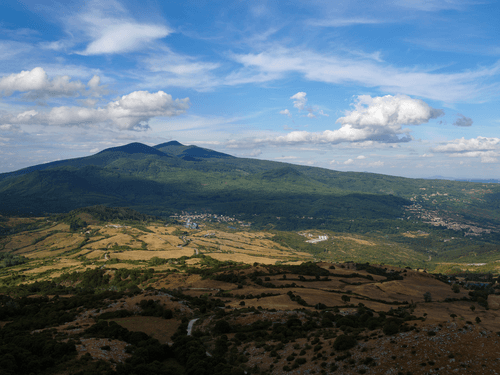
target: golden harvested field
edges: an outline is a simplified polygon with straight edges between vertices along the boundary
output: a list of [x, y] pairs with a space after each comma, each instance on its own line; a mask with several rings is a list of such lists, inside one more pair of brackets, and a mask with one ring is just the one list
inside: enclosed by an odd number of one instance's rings
[[[0, 242], [0, 248], [28, 258], [34, 261], [43, 259], [52, 261], [53, 269], [67, 268], [60, 259], [72, 259], [71, 267], [75, 269], [84, 269], [95, 262], [105, 266], [110, 260], [114, 262], [111, 266], [115, 268], [129, 268], [145, 267], [152, 258], [172, 259], [175, 264], [155, 265], [156, 270], [165, 270], [178, 268], [176, 259], [187, 256], [186, 264], [195, 267], [201, 262], [194, 256], [204, 254], [220, 261], [230, 261], [252, 264], [256, 262], [266, 264], [274, 264], [278, 261], [299, 264], [308, 259], [312, 258], [310, 254], [295, 251], [271, 241], [272, 233], [244, 231], [238, 233], [207, 229], [203, 230], [187, 230], [180, 226], [168, 226], [152, 224], [147, 227], [152, 233], [127, 225], [121, 225], [112, 222], [101, 224], [89, 219], [93, 223], [84, 230], [71, 232], [68, 224], [58, 223], [45, 223], [47, 226], [40, 230], [29, 231], [2, 238]], [[29, 271], [22, 271], [34, 281], [38, 274], [45, 274], [49, 269], [38, 262], [30, 264]], [[188, 233], [180, 236], [179, 233]], [[141, 262], [142, 266], [136, 262]]]

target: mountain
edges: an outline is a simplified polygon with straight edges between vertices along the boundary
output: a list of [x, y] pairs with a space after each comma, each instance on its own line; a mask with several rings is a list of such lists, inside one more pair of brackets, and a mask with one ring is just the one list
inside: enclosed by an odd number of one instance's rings
[[228, 159], [235, 158], [233, 156], [215, 151], [195, 146], [185, 146], [175, 140], [170, 142], [164, 143], [153, 147], [169, 155], [176, 156], [188, 161], [200, 161], [200, 159]]
[[135, 142], [126, 145], [112, 148], [109, 148], [98, 153], [97, 155], [109, 153], [117, 153], [122, 152], [128, 154], [141, 154], [150, 155], [165, 156], [169, 156], [155, 148], [139, 143]]
[[454, 229], [462, 239], [465, 235], [494, 236], [500, 226], [500, 185], [442, 180], [413, 179], [369, 173], [343, 172], [271, 161], [239, 158], [212, 150], [173, 141], [152, 147], [139, 143], [106, 149], [94, 155], [39, 165], [0, 175], [0, 212], [22, 214], [64, 213], [76, 208], [99, 204], [114, 207], [131, 207], [141, 212], [165, 217], [182, 210], [232, 215], [252, 222], [255, 227], [270, 226], [285, 230], [296, 230], [306, 228], [320, 228], [360, 233], [373, 232], [389, 233], [405, 230], [420, 230], [428, 233], [439, 228], [425, 223], [441, 224], [441, 228]]

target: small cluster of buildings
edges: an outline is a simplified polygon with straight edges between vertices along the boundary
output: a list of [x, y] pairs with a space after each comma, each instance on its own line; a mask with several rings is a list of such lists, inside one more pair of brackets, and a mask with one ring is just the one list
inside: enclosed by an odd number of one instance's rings
[[250, 223], [246, 223], [239, 220], [233, 217], [229, 216], [213, 214], [205, 213], [191, 213], [183, 211], [179, 214], [171, 215], [170, 217], [180, 221], [186, 222], [186, 228], [194, 229], [198, 229], [199, 225], [195, 222], [205, 222], [228, 223], [237, 223], [241, 226], [248, 227], [252, 224]]

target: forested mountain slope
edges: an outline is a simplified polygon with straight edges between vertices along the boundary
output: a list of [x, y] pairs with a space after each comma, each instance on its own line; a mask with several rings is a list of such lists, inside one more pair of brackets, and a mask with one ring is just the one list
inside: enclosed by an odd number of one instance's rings
[[180, 210], [203, 211], [222, 214], [237, 215], [258, 225], [274, 224], [281, 229], [296, 229], [319, 226], [349, 231], [389, 230], [396, 228], [424, 228], [422, 221], [442, 220], [445, 226], [450, 222], [457, 223], [463, 232], [471, 232], [473, 226], [485, 229], [482, 233], [495, 232], [500, 225], [500, 185], [440, 180], [412, 179], [368, 173], [343, 172], [270, 161], [240, 158], [196, 146], [186, 146], [174, 141], [152, 147], [138, 143], [108, 149], [91, 156], [44, 164], [0, 175], [0, 211], [8, 213], [33, 214], [64, 212], [77, 208], [97, 204], [132, 207], [142, 212], [164, 216]]

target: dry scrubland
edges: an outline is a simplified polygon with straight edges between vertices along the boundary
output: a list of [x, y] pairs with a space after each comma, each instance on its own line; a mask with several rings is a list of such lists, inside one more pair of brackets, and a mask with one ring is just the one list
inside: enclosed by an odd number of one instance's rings
[[[297, 251], [273, 241], [271, 233], [254, 231], [188, 230], [179, 226], [149, 225], [145, 228], [91, 224], [84, 232], [71, 233], [67, 224], [53, 223], [52, 227], [6, 237], [1, 240], [2, 249], [29, 258], [30, 262], [12, 268], [12, 273], [1, 275], [0, 282], [13, 274], [23, 275], [25, 283], [52, 279], [64, 273], [101, 268], [111, 281], [122, 268], [137, 269], [141, 272], [154, 268], [153, 277], [139, 283], [142, 292], [123, 296], [118, 300], [109, 300], [100, 308], [80, 312], [74, 320], [55, 327], [60, 335], [78, 336], [77, 351], [80, 358], [87, 353], [95, 360], [111, 361], [113, 368], [131, 356], [124, 341], [82, 334], [101, 314], [126, 309], [132, 316], [108, 319], [132, 331], [142, 331], [163, 343], [172, 343], [176, 332], [185, 332], [187, 320], [197, 318], [193, 335], [202, 342], [208, 353], [215, 353], [218, 340], [227, 340], [227, 359], [248, 373], [275, 374], [425, 374], [432, 373], [495, 374], [500, 365], [500, 295], [487, 296], [488, 308], [473, 300], [463, 285], [456, 293], [449, 282], [422, 271], [379, 265], [368, 269], [351, 262], [311, 262], [312, 275], [289, 266], [315, 260], [311, 254]], [[224, 266], [216, 273], [196, 273], [180, 266], [206, 267], [200, 254], [221, 261], [241, 262], [252, 266], [235, 265]], [[152, 300], [174, 313], [170, 319], [141, 315], [141, 300]], [[337, 235], [332, 241], [343, 244], [340, 251], [345, 252], [349, 243], [364, 247], [363, 251], [377, 244], [357, 236]], [[346, 349], [336, 345], [343, 335], [355, 338], [356, 344]], [[253, 328], [258, 322], [271, 322], [269, 326]], [[163, 264], [151, 263], [157, 258], [171, 261]], [[260, 331], [265, 332], [264, 339], [251, 336]], [[366, 321], [371, 319], [375, 322], [369, 328]], [[397, 327], [389, 330], [392, 321]], [[283, 331], [275, 330], [282, 323]], [[8, 323], [0, 321], [0, 328]]]
[[[249, 339], [236, 328], [230, 328], [224, 332], [232, 349], [240, 359], [242, 368], [264, 374], [305, 374], [309, 373], [374, 374], [427, 374], [433, 372], [448, 374], [461, 373], [494, 374], [500, 364], [499, 354], [500, 340], [498, 323], [500, 316], [499, 296], [489, 295], [490, 309], [485, 309], [476, 302], [466, 301], [445, 302], [448, 298], [461, 299], [469, 294], [462, 288], [456, 294], [449, 284], [423, 272], [389, 267], [377, 267], [388, 275], [400, 274], [402, 279], [389, 281], [387, 277], [360, 270], [352, 263], [339, 264], [319, 263], [320, 268], [332, 274], [325, 279], [286, 272], [260, 265], [247, 268], [222, 271], [217, 278], [222, 279], [224, 275], [238, 275], [242, 281], [233, 283], [204, 278], [199, 275], [176, 273], [165, 273], [153, 284], [149, 291], [108, 302], [103, 308], [83, 312], [74, 320], [56, 328], [62, 334], [77, 335], [93, 324], [100, 314], [120, 310], [127, 310], [134, 314], [140, 314], [139, 301], [151, 299], [175, 313], [172, 319], [134, 315], [128, 317], [109, 319], [132, 331], [142, 331], [164, 343], [172, 343], [172, 337], [186, 319], [200, 318], [194, 325], [194, 336], [200, 337], [208, 353], [215, 351], [215, 343], [222, 335], [216, 332], [217, 323], [224, 320], [232, 327], [243, 327], [264, 321], [286, 324], [293, 318], [300, 319], [303, 328], [308, 321], [316, 324], [301, 337], [275, 337], [262, 340]], [[325, 317], [328, 313], [349, 318], [360, 315], [364, 311], [373, 311], [374, 318], [397, 311], [407, 312], [410, 316], [397, 333], [387, 333], [382, 325], [373, 329], [346, 326], [340, 321], [325, 325]], [[79, 358], [88, 352], [95, 360], [103, 359], [121, 363], [131, 356], [125, 349], [127, 345], [124, 341], [85, 336], [77, 345]], [[347, 350], [335, 349], [335, 340], [343, 333], [356, 338], [357, 344]], [[192, 297], [207, 300], [220, 300], [222, 308], [203, 310], [192, 302]], [[265, 279], [275, 286], [262, 287], [257, 279]], [[424, 295], [427, 291], [432, 294], [432, 302], [425, 302]], [[112, 278], [115, 271], [111, 269], [106, 271]], [[293, 287], [279, 287], [293, 282]], [[292, 301], [290, 292], [299, 299]], [[325, 304], [318, 310], [318, 303]], [[105, 345], [111, 349], [102, 350]]]

